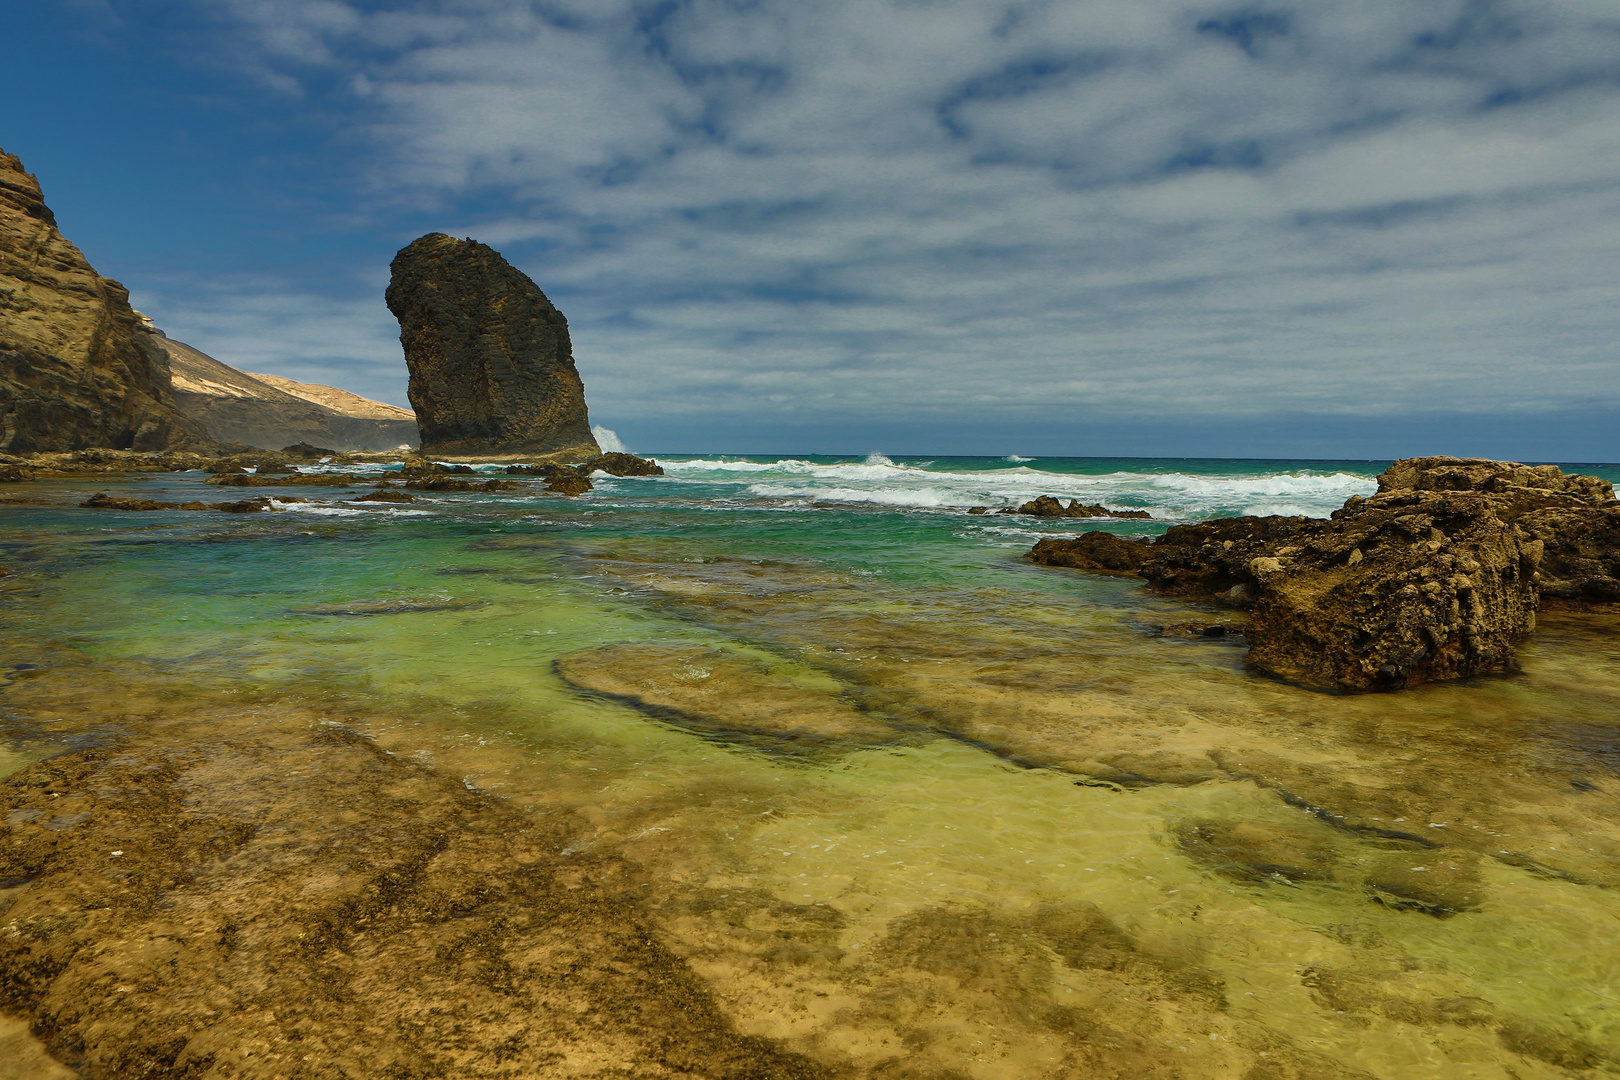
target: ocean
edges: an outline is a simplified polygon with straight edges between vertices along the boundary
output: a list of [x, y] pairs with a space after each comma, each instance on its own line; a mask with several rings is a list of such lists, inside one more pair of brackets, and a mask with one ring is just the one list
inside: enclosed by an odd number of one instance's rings
[[[10, 490], [0, 519], [0, 634], [6, 643], [4, 772], [203, 704], [225, 720], [295, 709], [559, 826], [563, 854], [611, 858], [635, 881], [637, 905], [737, 1027], [835, 1069], [986, 1079], [1072, 1076], [1533, 1078], [1620, 1071], [1620, 620], [1611, 614], [1545, 612], [1518, 673], [1385, 695], [1329, 696], [1247, 672], [1240, 636], [1201, 633], [1233, 616], [1208, 602], [1152, 595], [1139, 582], [1035, 566], [1021, 557], [1038, 538], [1100, 528], [1130, 536], [1235, 513], [1327, 515], [1352, 495], [1370, 495], [1386, 462], [870, 456], [656, 456], [667, 476], [597, 480], [590, 495], [419, 493], [413, 504], [344, 505], [360, 488], [207, 488], [200, 473], [38, 482]], [[93, 492], [175, 501], [267, 494], [311, 499], [261, 514], [89, 511], [75, 505]], [[1051, 520], [965, 511], [1014, 505], [1041, 494], [1151, 513], [1151, 520]], [[1620, 466], [1567, 466], [1620, 482]]]

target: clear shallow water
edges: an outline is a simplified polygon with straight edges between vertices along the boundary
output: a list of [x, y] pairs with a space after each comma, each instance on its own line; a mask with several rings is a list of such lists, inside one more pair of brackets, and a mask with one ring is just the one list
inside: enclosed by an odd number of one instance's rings
[[668, 939], [711, 984], [738, 1025], [834, 1063], [875, 1070], [900, 1059], [920, 1075], [1558, 1076], [1615, 1071], [1620, 860], [1620, 629], [1612, 616], [1546, 617], [1520, 676], [1380, 697], [1328, 698], [1246, 675], [1237, 645], [1154, 634], [1157, 626], [1212, 618], [1214, 611], [1149, 595], [1132, 583], [1034, 567], [1018, 558], [1036, 536], [1099, 525], [961, 513], [1047, 494], [1152, 510], [1156, 520], [1101, 523], [1126, 534], [1228, 512], [1326, 512], [1371, 487], [1383, 463], [675, 458], [666, 478], [606, 480], [587, 498], [442, 495], [401, 510], [341, 508], [332, 489], [286, 489], [323, 505], [253, 516], [78, 511], [71, 503], [96, 489], [165, 499], [197, 496], [200, 476], [30, 489], [55, 505], [0, 507], [3, 625], [17, 655], [68, 647], [120, 674], [229, 694], [287, 695], [357, 718], [394, 751], [420, 755], [535, 812], [578, 815], [577, 846], [623, 855], [638, 868]]

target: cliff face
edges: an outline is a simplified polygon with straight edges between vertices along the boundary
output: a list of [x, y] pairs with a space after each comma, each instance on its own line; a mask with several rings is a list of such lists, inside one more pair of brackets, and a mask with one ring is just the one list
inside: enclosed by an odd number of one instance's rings
[[409, 395], [420, 426], [423, 453], [442, 455], [594, 455], [600, 452], [590, 430], [582, 382], [575, 368], [566, 319], [528, 277], [486, 245], [436, 233], [422, 237], [400, 251], [393, 261], [387, 304], [401, 324], [401, 340], [410, 374]]
[[143, 331], [122, 284], [97, 274], [80, 251], [63, 237], [34, 177], [25, 171], [17, 157], [0, 150], [0, 450], [17, 453], [104, 448], [151, 450], [204, 443], [207, 437], [177, 410], [171, 392], [167, 356]]
[[174, 399], [179, 409], [215, 439], [273, 450], [302, 442], [335, 450], [383, 451], [418, 442], [416, 419], [410, 411], [367, 399], [343, 390], [239, 371], [186, 344], [171, 339], [147, 322], [151, 338], [167, 355], [172, 373]]

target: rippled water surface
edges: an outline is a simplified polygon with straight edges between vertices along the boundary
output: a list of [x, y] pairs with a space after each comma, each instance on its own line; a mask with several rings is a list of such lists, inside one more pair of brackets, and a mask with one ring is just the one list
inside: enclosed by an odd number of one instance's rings
[[[833, 1064], [898, 1076], [1545, 1077], [1620, 1072], [1620, 775], [1620, 619], [1608, 614], [1546, 614], [1519, 676], [1358, 698], [1314, 694], [1246, 673], [1240, 640], [1198, 634], [1232, 613], [1148, 594], [1136, 583], [1032, 566], [1019, 557], [1037, 537], [1100, 525], [963, 512], [1048, 494], [1152, 512], [1155, 520], [1102, 523], [1127, 535], [1224, 513], [1326, 513], [1372, 484], [1383, 463], [890, 459], [672, 459], [665, 478], [605, 479], [584, 499], [522, 494], [425, 496], [409, 507], [350, 508], [332, 488], [286, 489], [318, 502], [276, 514], [106, 513], [74, 507], [90, 491], [193, 499], [200, 475], [30, 487], [35, 503], [0, 506], [0, 596], [14, 679], [68, 650], [116, 697], [118, 679], [323, 703], [397, 753], [416, 754], [540, 814], [565, 809], [587, 823], [571, 843], [628, 860], [668, 941], [711, 986], [736, 1024]], [[50, 749], [23, 740], [0, 763], [13, 769]]]

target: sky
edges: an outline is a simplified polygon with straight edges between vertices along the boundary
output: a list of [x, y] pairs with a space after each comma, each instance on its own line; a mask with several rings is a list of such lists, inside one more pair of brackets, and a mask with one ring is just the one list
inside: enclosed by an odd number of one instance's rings
[[231, 364], [406, 404], [406, 367], [383, 295], [393, 252], [429, 230], [485, 241], [531, 277], [568, 318], [592, 416], [639, 452], [973, 454], [1384, 458], [1436, 453], [1575, 462], [1620, 461], [1620, 7], [1611, 0], [1304, 0], [1248, 3], [1207, 0], [61, 0], [8, 6], [0, 51], [9, 80], [0, 143], [37, 175], [65, 234], [170, 334]]

